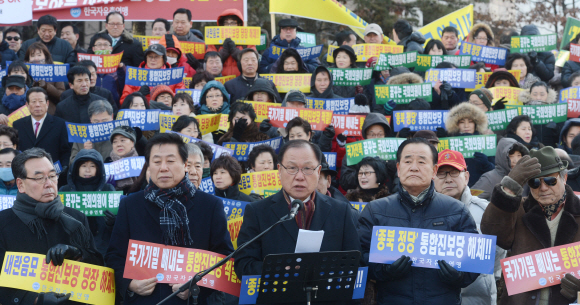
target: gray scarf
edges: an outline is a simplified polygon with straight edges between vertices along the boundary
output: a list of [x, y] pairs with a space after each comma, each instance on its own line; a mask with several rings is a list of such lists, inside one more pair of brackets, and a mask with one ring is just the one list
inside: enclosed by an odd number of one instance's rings
[[90, 233], [81, 222], [64, 212], [64, 207], [58, 195], [53, 201], [46, 203], [42, 203], [35, 200], [26, 194], [18, 192], [12, 209], [19, 219], [26, 224], [32, 233], [36, 233], [39, 240], [43, 238], [47, 233], [43, 223], [44, 219], [51, 220], [59, 223], [70, 236], [71, 245], [81, 249], [90, 247]]

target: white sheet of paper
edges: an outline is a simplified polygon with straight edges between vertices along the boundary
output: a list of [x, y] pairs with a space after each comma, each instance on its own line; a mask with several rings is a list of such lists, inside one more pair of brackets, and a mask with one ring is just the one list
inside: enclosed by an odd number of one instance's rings
[[323, 241], [324, 232], [323, 230], [315, 231], [299, 229], [299, 232], [296, 245], [295, 253], [306, 253], [319, 252], [321, 247], [322, 239]]

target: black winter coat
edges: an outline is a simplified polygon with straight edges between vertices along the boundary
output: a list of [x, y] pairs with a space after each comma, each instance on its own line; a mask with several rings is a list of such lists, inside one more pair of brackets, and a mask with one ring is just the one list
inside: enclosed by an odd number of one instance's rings
[[9, 49], [9, 45], [7, 41], [3, 40], [5, 41], [0, 41], [0, 57], [1, 61], [0, 64], [0, 69], [7, 69], [7, 67], [6, 62], [9, 61], [14, 62], [12, 61], [18, 60], [18, 58], [17, 54], [13, 50]]
[[534, 66], [533, 73], [537, 76], [543, 81], [547, 83], [554, 77], [555, 62], [556, 60], [554, 54], [551, 52], [538, 52], [537, 55], [537, 61]]
[[[91, 93], [88, 94], [88, 96], [80, 96], [73, 92], [73, 95], [60, 102], [56, 107], [55, 116], [59, 117], [63, 119], [67, 122], [74, 123], [90, 124], [90, 118], [88, 114], [88, 107], [90, 103], [94, 101], [104, 99], [101, 96]], [[114, 102], [112, 105], [115, 114], [118, 110]]]
[[[247, 95], [250, 90], [255, 84], [255, 79], [249, 79], [242, 75], [228, 81], [224, 85], [225, 89], [230, 95], [230, 103], [232, 104], [240, 99], [244, 99]], [[272, 88], [276, 95], [276, 101], [283, 101], [279, 94], [274, 83], [272, 81], [268, 80]], [[259, 75], [256, 77], [261, 78]]]
[[[118, 110], [117, 104], [113, 96], [112, 92], [105, 88], [96, 86], [90, 88], [89, 92], [93, 94], [97, 95], [108, 101], [111, 105], [115, 105]], [[60, 100], [63, 101], [67, 98], [73, 95], [74, 93], [73, 89], [69, 89], [64, 91], [61, 95]]]
[[580, 63], [568, 60], [565, 64], [562, 70], [561, 77], [561, 83], [564, 88], [570, 87], [571, 85], [571, 81], [570, 76], [575, 72], [580, 70]]
[[246, 194], [239, 191], [238, 185], [233, 185], [235, 186], [231, 186], [224, 190], [222, 190], [215, 188], [215, 194], [216, 196], [224, 198], [238, 201], [253, 202], [259, 200]]
[[[124, 30], [119, 40], [113, 48], [112, 54], [124, 52], [121, 61], [125, 66], [139, 67], [140, 64], [145, 60], [145, 56], [143, 50], [141, 42], [134, 38], [131, 33], [126, 30]], [[93, 36], [89, 44], [88, 53], [91, 54], [95, 54], [92, 50], [97, 36]], [[101, 32], [108, 33], [107, 29]]]
[[18, 53], [20, 60], [24, 60], [25, 54], [27, 50], [30, 45], [36, 42], [42, 42], [48, 49], [52, 57], [53, 62], [67, 63], [72, 64], [77, 62], [76, 54], [68, 41], [62, 39], [55, 36], [49, 43], [46, 43], [38, 37], [30, 39], [22, 43], [21, 47]]

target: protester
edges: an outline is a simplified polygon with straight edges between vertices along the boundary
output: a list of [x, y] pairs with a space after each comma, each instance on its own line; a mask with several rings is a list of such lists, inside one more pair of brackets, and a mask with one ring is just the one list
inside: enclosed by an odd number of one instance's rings
[[224, 76], [222, 75], [223, 69], [223, 62], [221, 57], [218, 52], [212, 51], [206, 53], [204, 57], [205, 66], [205, 71], [209, 72], [214, 78], [220, 77]]
[[446, 50], [444, 44], [439, 40], [435, 39], [431, 39], [426, 45], [423, 53], [427, 55], [442, 55], [446, 54]]
[[35, 147], [41, 148], [51, 155], [51, 159], [55, 161], [60, 161], [62, 168], [66, 167], [69, 163], [71, 148], [68, 139], [68, 134], [66, 124], [63, 119], [48, 114], [48, 97], [45, 89], [34, 87], [28, 90], [26, 97], [26, 104], [31, 114], [18, 120], [13, 123], [14, 128], [19, 131], [19, 139], [18, 146], [19, 150], [24, 151], [30, 148]]
[[76, 57], [80, 53], [87, 53], [87, 50], [81, 47], [79, 41], [79, 31], [78, 27], [70, 22], [62, 22], [61, 25], [61, 31], [60, 38], [67, 41], [71, 46]]
[[506, 136], [514, 139], [524, 146], [530, 150], [533, 149], [539, 149], [545, 146], [540, 142], [539, 142], [535, 127], [533, 126], [531, 118], [527, 115], [518, 115], [513, 118], [510, 122], [506, 128]]
[[215, 192], [216, 196], [237, 201], [241, 201], [250, 202], [257, 201], [255, 197], [249, 196], [239, 191], [238, 184], [241, 179], [242, 169], [237, 160], [234, 157], [224, 154], [212, 161], [211, 165], [210, 174], [215, 187]]
[[[529, 57], [531, 65], [533, 66], [533, 73], [539, 77], [543, 82], [548, 82], [554, 77], [555, 65], [556, 58], [552, 52], [539, 52], [533, 51], [527, 53], [528, 58]], [[536, 25], [530, 24], [532, 25], [526, 25], [522, 27], [520, 35], [523, 36], [542, 35]]]
[[[173, 292], [180, 288], [183, 284], [160, 284], [155, 277], [141, 280], [123, 279], [130, 239], [185, 248], [193, 248], [215, 252], [227, 256], [233, 249], [227, 229], [227, 224], [221, 200], [200, 191], [191, 183], [186, 174], [188, 155], [187, 146], [178, 135], [165, 133], [156, 135], [148, 142], [145, 157], [149, 166], [150, 182], [144, 190], [130, 195], [121, 201], [106, 258], [107, 265], [115, 271], [117, 290], [125, 302], [136, 302], [147, 305], [156, 304]], [[215, 291], [201, 286], [198, 302], [205, 305], [207, 297]], [[178, 295], [179, 299], [172, 299], [172, 304], [187, 304], [190, 294], [189, 289]], [[170, 213], [172, 221], [166, 220], [163, 216], [162, 210]]]
[[174, 34], [178, 39], [179, 41], [196, 42], [204, 42], [203, 40], [195, 36], [190, 30], [192, 27], [192, 14], [190, 10], [183, 8], [179, 8], [174, 12], [173, 17], [173, 23], [172, 21]]
[[3, 125], [0, 125], [0, 149], [8, 148], [12, 148], [17, 151], [19, 141], [18, 130], [14, 129], [14, 128]]
[[288, 73], [298, 73], [303, 74], [308, 73], [308, 69], [305, 64], [297, 50], [293, 48], [289, 48], [285, 50], [271, 67], [269, 73], [281, 74]]
[[56, 37], [58, 26], [57, 19], [50, 15], [44, 15], [39, 18], [36, 24], [38, 37], [30, 39], [24, 42], [18, 52], [20, 59], [23, 60], [30, 46], [35, 43], [42, 43], [47, 49], [51, 55], [51, 57], [55, 62], [72, 64], [78, 61], [71, 45], [66, 40]]
[[244, 103], [236, 102], [232, 107], [228, 115], [229, 127], [227, 132], [221, 137], [217, 143], [218, 145], [222, 145], [226, 142], [257, 142], [267, 140], [269, 137], [265, 134], [260, 132], [258, 126], [255, 122], [256, 118], [256, 114], [252, 105]]
[[[17, 75], [18, 75], [22, 76], [26, 78], [26, 85], [28, 88], [33, 87], [34, 80], [33, 79], [29, 72], [28, 66], [22, 61], [21, 60], [17, 60], [13, 62], [8, 66], [6, 76]], [[0, 97], [3, 97], [6, 89], [6, 85], [3, 84], [0, 88]], [[1, 80], [4, 82], [5, 77]]]
[[[321, 194], [330, 197], [339, 201], [348, 202], [350, 205], [350, 201], [336, 188], [332, 184], [333, 179], [337, 176], [337, 171], [330, 169], [330, 168], [325, 158], [324, 158], [321, 165], [321, 170], [320, 175], [317, 186], [317, 191]], [[358, 210], [351, 205], [353, 207], [353, 211], [352, 215], [353, 217], [353, 221], [358, 230], [358, 218], [359, 214]]]
[[[529, 156], [522, 157], [508, 175], [493, 190], [491, 202], [484, 213], [481, 224], [482, 233], [497, 236], [497, 245], [511, 252], [510, 257], [534, 251], [576, 242], [580, 240], [577, 231], [578, 216], [576, 211], [580, 208], [580, 201], [570, 187], [566, 185], [567, 176], [566, 172], [567, 162], [562, 162], [552, 147], [545, 147], [539, 150], [532, 150]], [[568, 304], [577, 298], [578, 287], [574, 288], [577, 279], [570, 280], [571, 274], [562, 274], [562, 284], [515, 294], [508, 295], [505, 285], [503, 285], [502, 304], [525, 304], [533, 297], [537, 298], [537, 302], [549, 304]], [[522, 190], [527, 181], [531, 195], [526, 197], [522, 197]]]
[[455, 55], [459, 50], [459, 32], [456, 27], [451, 26], [447, 26], [442, 30], [441, 37], [441, 41], [443, 42], [445, 49], [447, 55]]
[[167, 58], [167, 63], [173, 68], [184, 67], [184, 72], [183, 77], [193, 77], [196, 72], [190, 65], [187, 61], [186, 57], [182, 50], [181, 45], [178, 39], [174, 35], [168, 34], [164, 34], [158, 43], [166, 48]]
[[206, 71], [198, 71], [193, 77], [191, 82], [189, 88], [190, 89], [202, 90], [206, 83], [214, 80], [214, 79], [213, 75]]
[[[89, 92], [90, 92], [103, 98], [104, 99], [108, 100], [111, 105], [116, 105], [119, 109], [119, 97], [117, 93], [116, 98], [112, 92], [108, 89], [102, 87], [96, 86], [98, 78], [97, 70], [97, 66], [93, 61], [87, 60], [83, 60], [78, 63], [77, 66], [84, 66], [89, 70], [90, 74], [90, 87]], [[63, 100], [73, 95], [74, 89], [69, 89], [64, 91], [61, 95], [60, 99]]]
[[343, 98], [335, 94], [333, 90], [334, 90], [332, 74], [330, 72], [327, 68], [323, 66], [318, 66], [312, 74], [310, 81], [311, 82], [310, 97], [328, 99]]
[[520, 88], [528, 89], [535, 83], [539, 82], [541, 80], [533, 74], [533, 67], [527, 55], [519, 53], [512, 53], [508, 58], [505, 66], [507, 70], [520, 70], [520, 75], [519, 84]]
[[188, 153], [187, 164], [187, 168], [188, 178], [195, 187], [199, 189], [201, 183], [203, 172], [204, 156], [200, 148], [196, 145], [192, 143], [188, 143], [187, 146]]
[[469, 98], [468, 102], [473, 105], [485, 112], [492, 111], [493, 109], [492, 104], [491, 104], [493, 100], [493, 96], [492, 92], [487, 89], [482, 87], [482, 88], [474, 90], [469, 94]]
[[4, 32], [4, 40], [8, 42], [9, 46], [9, 48], [18, 54], [19, 51], [21, 47], [23, 41], [21, 38], [22, 34], [21, 30], [17, 27], [8, 27]]
[[514, 76], [506, 70], [501, 68], [495, 70], [490, 76], [484, 87], [489, 89], [493, 87], [503, 87], [501, 86], [520, 88], [519, 80], [516, 80]]
[[[432, 95], [431, 110], [446, 110], [460, 104], [469, 99], [469, 98], [464, 88], [453, 88], [449, 82], [445, 81], [438, 81], [434, 83], [432, 90]], [[447, 62], [441, 62], [435, 67], [438, 69], [457, 69], [457, 66], [451, 63]]]
[[178, 92], [173, 98], [171, 103], [173, 115], [183, 116], [183, 115], [195, 117], [195, 108], [193, 104], [193, 100], [190, 94], [183, 92]]
[[[13, 160], [20, 152], [10, 147], [0, 149], [0, 195], [10, 195], [15, 196], [18, 194], [18, 190], [13, 173], [11, 168], [11, 164]], [[3, 128], [0, 128], [0, 133], [1, 133]], [[5, 136], [0, 136], [0, 138], [3, 137]]]
[[[134, 129], [128, 126], [118, 126], [111, 132], [110, 139], [112, 146], [112, 150], [109, 156], [105, 159], [105, 163], [109, 163], [124, 159], [138, 156], [135, 145], [137, 142], [137, 135]], [[115, 187], [117, 191], [122, 191], [126, 194], [129, 187], [136, 182], [136, 177], [130, 177], [119, 180], [116, 180], [116, 185]]]
[[[57, 183], [58, 178], [50, 154], [39, 148], [34, 148], [25, 151], [14, 158], [11, 165], [18, 189], [18, 193], [12, 208], [0, 211], [0, 263], [4, 262], [6, 252], [22, 252], [46, 255], [46, 263], [55, 266], [62, 266], [64, 259], [75, 260], [92, 265], [103, 266], [103, 260], [101, 255], [95, 247], [94, 240], [90, 232], [87, 218], [82, 212], [63, 205], [58, 194]], [[15, 303], [44, 305], [53, 304], [71, 304], [75, 302], [66, 302], [70, 297], [70, 293], [66, 296], [60, 295], [55, 292], [34, 292], [11, 288], [0, 287], [0, 303], [5, 304]]]
[[384, 39], [384, 37], [382, 29], [379, 25], [375, 23], [370, 23], [372, 24], [368, 24], [364, 31], [364, 35], [363, 39], [366, 44], [382, 44]]
[[[444, 260], [437, 261], [441, 269], [412, 268], [411, 257], [403, 255], [390, 265], [369, 262], [370, 245], [374, 226], [403, 226], [434, 230], [470, 233], [478, 233], [475, 221], [466, 206], [458, 200], [436, 192], [433, 180], [437, 174], [438, 162], [437, 150], [423, 138], [414, 138], [402, 142], [397, 151], [397, 167], [400, 180], [399, 193], [368, 203], [359, 218], [360, 225], [359, 232], [363, 259], [369, 267], [369, 279], [375, 280], [378, 293], [377, 298], [378, 304], [461, 304], [461, 288], [465, 288], [475, 281], [479, 274], [458, 271]], [[441, 219], [446, 218], [444, 225], [438, 225], [432, 219]], [[422, 287], [421, 293], [415, 293], [410, 287]], [[403, 219], [397, 215], [409, 215]]]
[[[7, 67], [6, 61], [10, 61], [13, 62], [19, 59], [17, 53], [13, 50], [10, 48], [10, 44], [7, 40], [3, 38], [5, 35], [4, 33], [0, 32], [0, 68], [2, 69], [6, 69]], [[10, 39], [11, 41], [15, 38], [11, 37]]]
[[[562, 68], [561, 79], [561, 83], [564, 88], [578, 86], [580, 82], [580, 80], [578, 80], [576, 84], [573, 84], [574, 79], [580, 76], [580, 63], [569, 60], [563, 65], [565, 66]], [[575, 75], [575, 77], [571, 76]]]
[[135, 92], [130, 94], [126, 97], [124, 102], [121, 108], [124, 109], [141, 110], [145, 110], [150, 109], [149, 103], [147, 99], [142, 93], [138, 92]]
[[278, 92], [271, 86], [271, 82], [269, 80], [261, 78], [257, 78], [252, 88], [248, 92], [244, 100], [259, 102], [277, 103], [281, 103]]
[[202, 90], [199, 103], [201, 107], [197, 114], [229, 114], [230, 110], [230, 96], [223, 85], [219, 82], [214, 80], [207, 83]]
[[547, 84], [541, 81], [538, 81], [532, 85], [527, 89], [523, 91], [519, 94], [518, 101], [525, 105], [538, 105], [553, 104], [558, 102], [557, 97], [557, 92], [549, 87]]
[[[172, 110], [172, 104], [175, 93], [173, 89], [168, 86], [164, 85], [156, 86], [150, 96], [151, 96], [150, 105], [152, 109]], [[144, 90], [139, 90], [140, 92]]]
[[[254, 85], [259, 77], [258, 72], [258, 63], [260, 56], [257, 51], [249, 48], [246, 48], [239, 53], [238, 67], [241, 72], [241, 75], [225, 83], [225, 87], [231, 96], [230, 101], [234, 102], [245, 97]], [[279, 95], [275, 85], [271, 80], [267, 80], [275, 93], [276, 91], [277, 100], [282, 100]]]
[[411, 25], [408, 21], [403, 19], [399, 19], [394, 23], [392, 32], [393, 36], [393, 40], [398, 44], [396, 45], [401, 45], [404, 47], [403, 52], [410, 52], [417, 51], [420, 53], [424, 53], [423, 44], [425, 43], [425, 39], [420, 32], [413, 32], [413, 29]]
[[163, 18], [158, 18], [153, 21], [152, 26], [152, 35], [155, 36], [163, 36], [169, 32], [171, 27], [171, 26], [170, 22]]
[[[125, 64], [121, 61], [116, 71], [116, 72], [105, 74], [101, 73], [97, 74], [95, 86], [107, 89], [112, 93], [115, 101], [119, 104], [119, 99], [125, 84], [126, 68]], [[92, 37], [92, 41], [94, 41], [92, 49], [93, 53], [99, 55], [107, 55], [112, 54], [113, 50], [112, 44], [113, 42], [112, 37], [105, 33], [97, 33]]]
[[[346, 29], [341, 31], [336, 34], [334, 39], [338, 47], [345, 45], [345, 46], [349, 46], [352, 48], [357, 42], [357, 37], [355, 33], [351, 30], [350, 29]], [[326, 67], [330, 66], [329, 65], [328, 58], [328, 54], [324, 54], [321, 60], [321, 64]]]
[[[333, 51], [333, 56], [335, 64], [334, 67], [341, 69], [357, 68], [357, 56], [351, 46], [344, 45]], [[337, 95], [345, 98], [349, 98], [353, 97], [358, 93], [362, 93], [363, 89], [361, 85], [357, 86], [333, 86], [333, 92]]]
[[[395, 71], [391, 71], [390, 77], [388, 81], [387, 80], [387, 85], [395, 85], [412, 84], [416, 84], [423, 83], [423, 78], [417, 74], [409, 72], [408, 69], [403, 67], [403, 69], [398, 69]], [[376, 104], [376, 99], [373, 95], [373, 105], [375, 105], [374, 112], [377, 112], [390, 115], [397, 105], [393, 103], [386, 103], [382, 105]], [[402, 71], [404, 73], [398, 73]]]
[[28, 88], [26, 85], [26, 77], [19, 75], [10, 75], [2, 78], [2, 88], [4, 92], [1, 97], [0, 112], [0, 123], [6, 125], [8, 122], [8, 117], [11, 113], [20, 108], [24, 106], [26, 102], [26, 95]]
[[276, 166], [277, 162], [277, 154], [271, 146], [267, 144], [262, 144], [254, 146], [248, 157], [248, 161], [247, 163], [249, 168], [246, 172], [257, 172], [274, 170]]
[[[472, 43], [483, 46], [489, 46], [493, 47], [495, 38], [492, 30], [490, 26], [486, 24], [482, 23], [477, 23], [472, 26], [467, 38], [467, 42]], [[491, 69], [492, 72], [496, 70], [500, 66], [486, 63], [485, 66]], [[459, 50], [458, 50], [455, 55], [459, 55]]]
[[[51, 54], [44, 44], [38, 42], [30, 45], [27, 49], [24, 56], [24, 60], [26, 63], [47, 64], [53, 64], [53, 59]], [[49, 95], [49, 100], [51, 103], [51, 113], [54, 113], [54, 107], [61, 101], [60, 96], [65, 91], [65, 86], [64, 82], [47, 82], [43, 80], [34, 80], [32, 86], [36, 87], [40, 87], [47, 91]]]
[[285, 139], [287, 141], [298, 140], [313, 141], [314, 132], [311, 128], [311, 126], [309, 122], [300, 117], [295, 117], [286, 124], [285, 131], [286, 134]]
[[[91, 103], [88, 108], [87, 111], [90, 119], [90, 123], [93, 124], [109, 122], [113, 121], [113, 110], [111, 106], [107, 101], [103, 100], [98, 100]], [[88, 150], [93, 149], [99, 152], [103, 160], [109, 157], [112, 150], [112, 146], [109, 140], [98, 142], [87, 141], [83, 143], [73, 143], [71, 151], [70, 161], [72, 162], [75, 158], [77, 153], [81, 150], [84, 149]]]
[[189, 137], [200, 139], [202, 138], [201, 132], [199, 130], [199, 124], [198, 120], [193, 117], [185, 115], [182, 115], [176, 120], [172, 126], [172, 131], [180, 133]]
[[356, 189], [350, 189], [346, 195], [347, 201], [370, 202], [390, 195], [389, 190], [385, 183], [387, 179], [387, 171], [385, 162], [377, 158], [371, 157], [365, 157], [356, 165], [357, 169], [356, 172], [358, 177], [357, 182], [358, 185]]
[[206, 143], [201, 141], [200, 141], [193, 143], [196, 145], [200, 148], [204, 157], [203, 170], [203, 174], [202, 178], [204, 179], [210, 177], [210, 171], [211, 161], [213, 158], [214, 154], [211, 147]]

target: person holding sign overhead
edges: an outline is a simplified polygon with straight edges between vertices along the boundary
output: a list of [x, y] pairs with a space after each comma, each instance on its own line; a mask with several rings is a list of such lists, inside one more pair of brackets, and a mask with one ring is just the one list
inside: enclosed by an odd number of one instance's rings
[[251, 104], [236, 102], [231, 109], [230, 113], [228, 115], [229, 126], [228, 131], [218, 140], [218, 145], [222, 145], [226, 142], [258, 142], [266, 140], [270, 138], [265, 134], [260, 132], [258, 126], [255, 122], [256, 118], [256, 114], [252, 105]]
[[425, 39], [420, 32], [413, 32], [413, 29], [411, 25], [408, 21], [403, 19], [399, 19], [394, 23], [392, 32], [393, 36], [393, 40], [399, 45], [404, 46], [404, 52], [410, 52], [417, 51], [420, 53], [424, 53], [423, 44], [425, 43]]
[[[23, 59], [26, 63], [43, 64], [54, 64], [53, 60], [52, 55], [49, 50], [44, 44], [40, 42], [36, 42], [29, 46], [24, 54]], [[51, 103], [50, 112], [52, 114], [54, 114], [54, 107], [61, 101], [60, 97], [65, 90], [64, 82], [47, 82], [43, 80], [35, 80], [31, 86], [40, 87], [47, 91]], [[65, 40], [64, 42], [68, 44]]]

